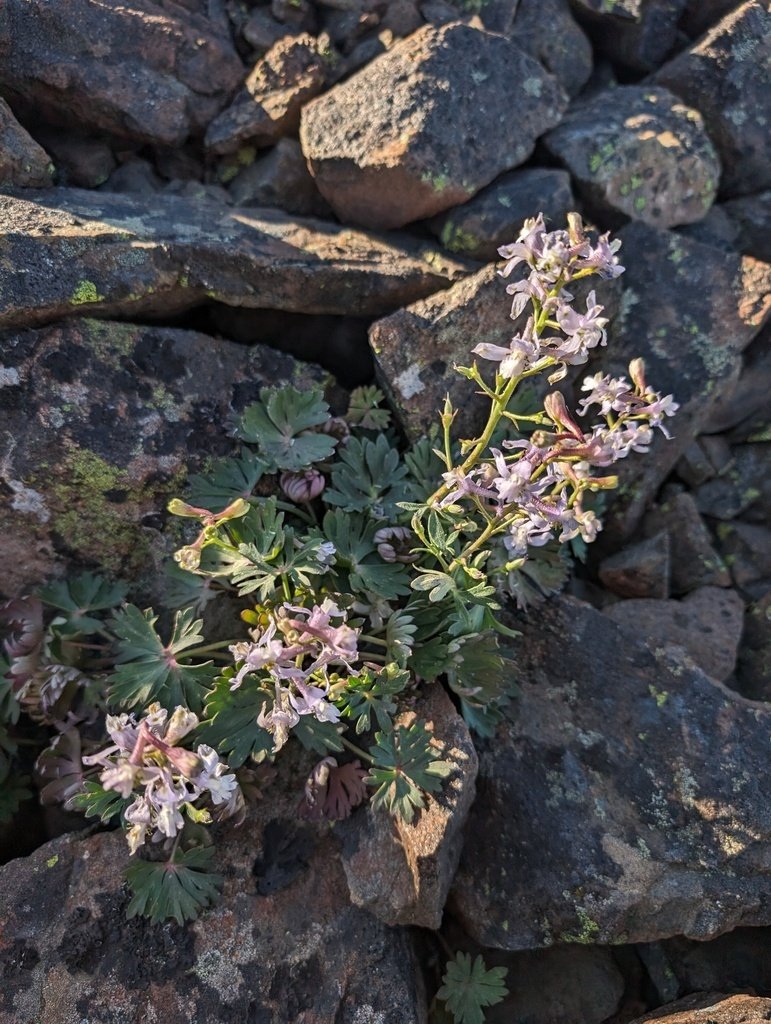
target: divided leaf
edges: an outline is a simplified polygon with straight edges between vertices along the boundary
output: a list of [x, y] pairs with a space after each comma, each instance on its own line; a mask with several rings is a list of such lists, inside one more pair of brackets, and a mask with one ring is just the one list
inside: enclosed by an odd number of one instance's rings
[[377, 787], [372, 799], [373, 808], [384, 807], [393, 815], [398, 816], [408, 823], [412, 821], [416, 809], [421, 809], [425, 806], [423, 792], [435, 792], [441, 789], [442, 781], [452, 770], [452, 766], [446, 761], [435, 759], [436, 751], [431, 742], [431, 734], [423, 723], [417, 722], [408, 727], [400, 725], [391, 733], [376, 733], [376, 746], [370, 748], [373, 763], [367, 782]]
[[116, 608], [125, 600], [127, 587], [121, 583], [111, 583], [100, 576], [89, 572], [84, 572], [71, 578], [53, 581], [39, 591], [39, 597], [45, 603], [63, 612], [66, 619], [64, 627], [68, 633], [92, 634], [103, 627], [103, 619], [94, 617], [88, 613]]
[[172, 860], [165, 862], [150, 862], [136, 859], [126, 870], [125, 875], [133, 896], [127, 911], [127, 916], [145, 915], [157, 924], [173, 917], [181, 926], [185, 921], [196, 919], [202, 910], [216, 902], [223, 884], [222, 876], [208, 871], [213, 857], [214, 849], [197, 847], [183, 852], [177, 851]]
[[207, 696], [203, 722], [200, 733], [200, 740], [216, 749], [233, 769], [240, 767], [250, 757], [257, 762], [264, 760], [273, 749], [273, 736], [257, 723], [257, 717], [271, 695], [262, 687], [254, 676], [247, 675], [239, 689], [231, 690], [230, 685], [235, 672], [234, 668], [228, 668], [215, 680], [213, 688]]
[[487, 970], [483, 958], [478, 955], [473, 962], [470, 953], [458, 952], [455, 958], [447, 963], [442, 985], [437, 994], [437, 998], [443, 1000], [453, 1015], [456, 1024], [484, 1024], [484, 1007], [493, 1005], [503, 1000], [509, 991], [503, 983], [507, 972], [506, 967], [497, 967]]
[[144, 707], [156, 701], [168, 709], [184, 704], [197, 714], [201, 711], [204, 694], [217, 672], [212, 662], [190, 665], [180, 661], [187, 649], [205, 640], [200, 632], [202, 621], [193, 619], [194, 613], [190, 607], [175, 614], [171, 640], [165, 645], [154, 628], [158, 617], [149, 608], [144, 612], [130, 603], [114, 617], [113, 628], [119, 640], [115, 671], [111, 675], [110, 700], [124, 707]]
[[367, 438], [359, 439], [353, 436], [340, 451], [331, 472], [331, 485], [323, 492], [324, 502], [350, 512], [365, 511], [380, 519], [390, 519], [397, 513], [397, 503], [408, 495], [403, 481], [408, 472], [397, 449], [391, 446], [385, 436], [380, 434], [374, 442]]
[[336, 447], [336, 440], [328, 434], [307, 431], [326, 422], [329, 418], [329, 407], [317, 389], [302, 393], [292, 387], [278, 389], [265, 389], [261, 392], [260, 401], [249, 405], [238, 420], [235, 430], [236, 436], [257, 446], [270, 471], [281, 470], [299, 471], [330, 457]]
[[245, 450], [237, 457], [220, 459], [215, 465], [211, 472], [204, 474], [192, 474], [187, 481], [188, 502], [218, 512], [222, 511], [237, 497], [248, 499], [253, 493], [255, 487], [268, 470], [268, 464], [250, 451]]

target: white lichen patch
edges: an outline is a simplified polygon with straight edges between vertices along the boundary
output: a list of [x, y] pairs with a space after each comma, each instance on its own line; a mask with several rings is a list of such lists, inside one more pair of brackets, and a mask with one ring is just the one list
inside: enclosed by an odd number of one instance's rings
[[424, 391], [426, 386], [420, 377], [420, 368], [417, 363], [413, 363], [404, 371], [395, 378], [395, 384], [403, 399], [409, 400]]
[[39, 522], [46, 523], [50, 520], [51, 515], [41, 494], [33, 489], [25, 486], [22, 481], [5, 478], [5, 482], [14, 494], [10, 506], [17, 512], [37, 518]]
[[231, 1005], [237, 1000], [244, 981], [243, 975], [234, 961], [231, 951], [227, 953], [217, 949], [208, 949], [198, 956], [192, 970], [202, 983], [214, 988], [223, 1002]]
[[20, 375], [18, 369], [14, 367], [10, 367], [0, 366], [0, 388], [11, 386], [18, 386], [20, 383]]

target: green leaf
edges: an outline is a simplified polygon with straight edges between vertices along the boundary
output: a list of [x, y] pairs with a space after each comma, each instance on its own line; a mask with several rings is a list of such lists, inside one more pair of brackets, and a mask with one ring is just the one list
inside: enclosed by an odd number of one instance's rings
[[448, 650], [449, 658], [445, 671], [449, 687], [460, 699], [462, 715], [469, 726], [480, 735], [492, 736], [501, 717], [500, 707], [507, 702], [511, 689], [507, 668], [509, 664], [501, 655], [496, 634], [491, 631], [480, 634], [461, 638], [450, 643]]
[[39, 597], [46, 604], [63, 612], [65, 617], [65, 624], [57, 623], [59, 630], [69, 633], [93, 634], [104, 626], [104, 618], [97, 618], [88, 613], [96, 611], [107, 611], [118, 607], [125, 598], [127, 587], [121, 583], [111, 583], [100, 576], [89, 572], [84, 572], [71, 578], [53, 581], [39, 591]]
[[452, 576], [441, 571], [418, 568], [420, 575], [414, 578], [411, 583], [412, 589], [419, 592], [427, 592], [429, 601], [433, 603], [439, 602], [457, 590], [456, 582]]
[[397, 514], [397, 503], [408, 495], [403, 482], [407, 474], [407, 468], [403, 463], [399, 451], [390, 445], [382, 433], [375, 441], [351, 437], [345, 447], [341, 448], [330, 475], [331, 485], [323, 492], [323, 498], [326, 503], [350, 512], [367, 511], [380, 519], [390, 519]]
[[373, 761], [367, 783], [377, 787], [372, 799], [373, 808], [384, 807], [393, 815], [397, 815], [408, 823], [412, 821], [415, 810], [424, 808], [423, 792], [435, 792], [441, 789], [441, 780], [451, 773], [452, 767], [447, 761], [435, 759], [436, 750], [431, 742], [431, 735], [424, 724], [417, 722], [408, 727], [400, 725], [391, 733], [376, 733], [376, 746], [369, 748]]
[[503, 983], [508, 970], [504, 967], [497, 967], [487, 970], [483, 958], [478, 955], [473, 962], [469, 953], [458, 952], [454, 960], [447, 963], [442, 985], [437, 994], [437, 998], [445, 1002], [452, 1013], [456, 1024], [484, 1024], [484, 1007], [493, 1005], [503, 1000], [509, 991]]
[[380, 728], [389, 733], [393, 727], [393, 718], [397, 710], [397, 704], [393, 698], [404, 690], [409, 684], [411, 677], [408, 671], [402, 670], [393, 664], [388, 664], [377, 674], [366, 671], [357, 676], [349, 678], [344, 695], [343, 717], [356, 720], [355, 730], [357, 734], [370, 731], [372, 724], [371, 720], [374, 715]]
[[133, 896], [127, 911], [128, 919], [141, 914], [157, 924], [173, 917], [181, 926], [185, 921], [196, 919], [201, 911], [217, 901], [223, 882], [222, 876], [208, 871], [214, 854], [214, 849], [197, 847], [184, 852], [177, 851], [172, 860], [160, 863], [137, 860], [126, 869], [125, 875]]
[[238, 437], [257, 446], [260, 453], [272, 471], [276, 469], [299, 471], [327, 458], [333, 453], [337, 442], [330, 435], [307, 431], [326, 422], [329, 418], [329, 408], [318, 389], [301, 392], [292, 387], [278, 389], [265, 389], [261, 392], [260, 401], [247, 407], [237, 423], [235, 432]]
[[228, 668], [215, 680], [213, 688], [207, 696], [203, 722], [200, 731], [200, 740], [216, 749], [233, 769], [240, 767], [249, 757], [258, 762], [264, 760], [273, 749], [273, 736], [257, 723], [257, 717], [263, 707], [272, 697], [272, 693], [263, 688], [255, 676], [247, 675], [238, 690], [231, 690], [230, 685], [235, 672], [234, 668]]
[[434, 450], [436, 436], [422, 438], [413, 444], [403, 457], [409, 472], [409, 501], [423, 503], [436, 489], [441, 480], [441, 474], [445, 471], [446, 467]]
[[349, 424], [372, 430], [384, 430], [389, 426], [391, 419], [390, 410], [378, 407], [385, 399], [384, 393], [375, 386], [362, 386], [356, 388], [351, 392], [346, 419]]
[[188, 479], [187, 486], [188, 502], [218, 512], [224, 510], [237, 496], [246, 499], [251, 497], [257, 484], [268, 470], [268, 464], [252, 452], [245, 449], [238, 457], [225, 458], [218, 461], [210, 472], [205, 474], [192, 474]]
[[72, 796], [67, 803], [66, 809], [80, 811], [88, 817], [98, 817], [105, 824], [121, 814], [130, 802], [130, 798], [123, 798], [117, 791], [104, 789], [100, 784], [92, 781], [86, 781], [83, 785], [83, 791]]
[[338, 728], [334, 723], [327, 721], [319, 721], [311, 714], [301, 716], [297, 724], [292, 728], [292, 732], [306, 749], [311, 750], [323, 756], [330, 751], [341, 752], [344, 746], [340, 740]]
[[366, 591], [378, 594], [383, 599], [388, 600], [408, 594], [410, 573], [406, 566], [400, 563], [385, 563], [377, 553], [374, 540], [377, 524], [369, 521], [363, 516], [337, 509], [326, 512], [323, 522], [323, 532], [326, 538], [335, 545], [336, 555], [334, 571], [339, 575], [339, 569], [347, 570], [350, 584], [337, 589], [347, 592]]
[[[545, 598], [559, 592], [566, 584], [570, 574], [570, 559], [565, 547], [554, 542], [542, 547], [529, 549], [527, 558], [521, 566], [506, 571], [505, 562], [508, 556], [501, 544], [494, 552], [492, 562], [504, 564], [498, 575], [493, 577], [504, 592], [515, 599], [518, 607], [523, 610], [543, 602]], [[491, 575], [496, 568], [492, 564]]]
[[155, 629], [157, 618], [149, 608], [143, 612], [135, 606], [129, 604], [114, 616], [113, 629], [119, 639], [115, 670], [110, 677], [110, 700], [124, 707], [145, 707], [156, 700], [170, 710], [179, 705], [187, 706], [196, 713], [200, 712], [203, 702], [203, 695], [218, 671], [211, 662], [192, 665], [182, 662], [185, 650], [205, 640], [200, 632], [202, 621], [193, 619], [194, 613], [190, 608], [175, 613], [172, 636], [168, 644], [164, 644]]
[[417, 629], [412, 615], [402, 610], [397, 610], [387, 618], [385, 638], [387, 644], [386, 651], [386, 658], [396, 663], [402, 668], [406, 666], [412, 652], [415, 634]]

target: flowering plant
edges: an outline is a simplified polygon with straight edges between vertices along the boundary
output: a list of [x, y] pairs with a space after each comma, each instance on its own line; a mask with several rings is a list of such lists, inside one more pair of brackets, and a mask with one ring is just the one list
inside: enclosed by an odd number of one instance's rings
[[[106, 821], [119, 816], [136, 860], [128, 874], [134, 895], [130, 911], [185, 920], [213, 900], [218, 886], [201, 830], [216, 818], [241, 817], [249, 765], [270, 760], [294, 737], [319, 758], [304, 785], [299, 812], [309, 818], [343, 818], [371, 795], [372, 804], [409, 821], [452, 770], [426, 723], [400, 724], [398, 717], [424, 680], [443, 679], [472, 730], [491, 736], [510, 692], [498, 638], [513, 632], [501, 621], [501, 603], [512, 596], [521, 606], [563, 584], [565, 571], [560, 544], [593, 541], [602, 526], [591, 496], [618, 485], [607, 469], [631, 452], [645, 452], [677, 405], [648, 388], [640, 359], [630, 364], [629, 379], [587, 376], [576, 416], [560, 391], [552, 390], [537, 412], [523, 412], [517, 390], [526, 380], [549, 371], [554, 385], [606, 340], [604, 311], [591, 291], [580, 313], [567, 286], [593, 274], [608, 279], [621, 274], [617, 242], [591, 240], [575, 214], [565, 230], [546, 232], [542, 216], [527, 222], [515, 243], [502, 249], [505, 278], [523, 263], [528, 276], [508, 286], [517, 330], [507, 346], [478, 344], [472, 352], [495, 367], [490, 381], [476, 363], [458, 369], [489, 401], [488, 419], [478, 437], [456, 441], [451, 430], [456, 413], [447, 398], [435, 442], [425, 438], [405, 450], [375, 387], [355, 390], [345, 417], [333, 416], [320, 391], [268, 390], [232, 424], [242, 450], [206, 474], [191, 476], [188, 500], [173, 499], [169, 511], [198, 525], [174, 559], [175, 617], [165, 642], [156, 628], [158, 615], [124, 602], [124, 591], [89, 574], [45, 589], [40, 598], [56, 612], [46, 628], [40, 599], [25, 598], [6, 607], [10, 686], [17, 703], [59, 733], [37, 762], [45, 799], [60, 799]], [[198, 614], [219, 594], [236, 601], [243, 627], [240, 635], [206, 641]], [[101, 750], [100, 721], [113, 742]], [[597, 407], [597, 422], [580, 424]]]

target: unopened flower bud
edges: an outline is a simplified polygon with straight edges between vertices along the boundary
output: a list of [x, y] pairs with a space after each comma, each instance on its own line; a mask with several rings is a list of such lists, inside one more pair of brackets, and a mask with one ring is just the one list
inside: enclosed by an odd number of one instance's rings
[[173, 557], [183, 570], [192, 572], [199, 568], [201, 554], [199, 549], [193, 546], [186, 546], [176, 551]]
[[629, 365], [629, 372], [638, 394], [644, 394], [646, 390], [645, 371], [644, 359], [638, 357], [632, 360]]
[[280, 486], [289, 499], [297, 504], [308, 503], [320, 495], [324, 490], [326, 482], [322, 473], [314, 469], [310, 469], [299, 472], [284, 472], [280, 478]]
[[415, 561], [418, 555], [411, 553], [413, 538], [411, 531], [405, 527], [387, 527], [377, 530], [373, 538], [380, 556], [385, 562], [396, 562], [409, 563]]
[[350, 429], [346, 420], [342, 417], [330, 417], [319, 429], [320, 433], [327, 434], [337, 439], [341, 444], [345, 445], [350, 437]]

